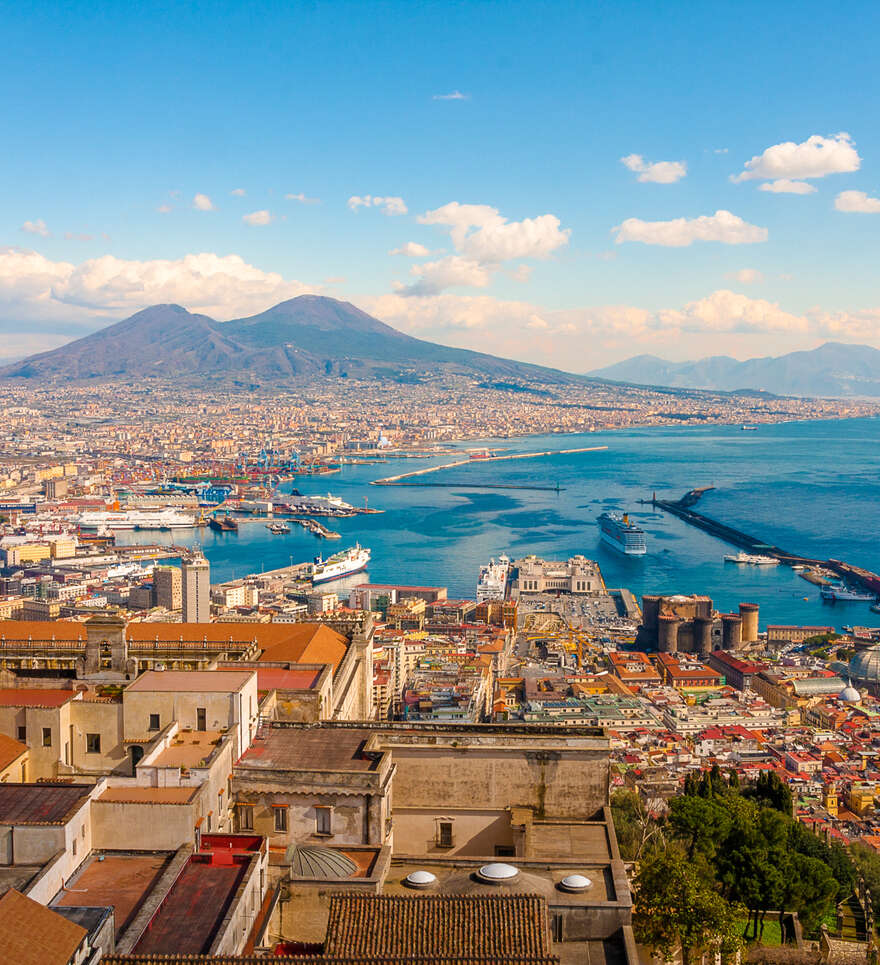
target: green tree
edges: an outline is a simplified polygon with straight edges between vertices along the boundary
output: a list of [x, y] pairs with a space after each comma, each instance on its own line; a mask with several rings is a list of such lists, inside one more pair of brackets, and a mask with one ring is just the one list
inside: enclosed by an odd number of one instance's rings
[[645, 807], [639, 795], [631, 790], [617, 790], [611, 796], [611, 810], [619, 848], [623, 859], [629, 861], [639, 861], [654, 842], [661, 836], [661, 827]]
[[682, 841], [690, 859], [699, 851], [709, 857], [714, 855], [716, 848], [727, 836], [731, 823], [730, 811], [723, 805], [713, 798], [706, 798], [699, 796], [683, 796], [670, 800], [669, 805], [668, 823], [673, 834]]
[[793, 803], [791, 791], [774, 771], [766, 771], [761, 773], [755, 783], [745, 788], [742, 792], [743, 796], [754, 801], [760, 805], [772, 808], [786, 815], [792, 815]]
[[693, 953], [703, 950], [719, 949], [726, 958], [742, 944], [736, 923], [742, 909], [727, 901], [717, 890], [711, 877], [701, 872], [699, 865], [691, 861], [677, 848], [669, 847], [658, 851], [642, 864], [634, 882], [634, 931], [637, 941], [668, 960], [677, 948], [681, 948], [683, 964], [689, 965]]
[[833, 909], [838, 892], [838, 886], [829, 866], [819, 859], [798, 853], [790, 854], [785, 869], [785, 882], [781, 910], [796, 911], [803, 927], [807, 933], [814, 932], [828, 913]]

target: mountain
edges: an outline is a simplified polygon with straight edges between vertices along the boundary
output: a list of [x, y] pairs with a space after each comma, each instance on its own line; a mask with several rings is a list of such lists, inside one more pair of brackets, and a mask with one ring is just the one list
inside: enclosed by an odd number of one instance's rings
[[258, 382], [323, 377], [371, 377], [409, 380], [440, 372], [466, 374], [494, 381], [557, 383], [584, 381], [585, 377], [471, 351], [443, 346], [409, 336], [383, 323], [349, 303], [321, 296], [305, 295], [281, 303], [259, 315], [223, 322], [190, 312], [178, 305], [155, 305], [120, 322], [65, 345], [0, 368], [0, 378], [43, 380], [74, 380], [158, 377], [165, 378], [186, 377]]
[[675, 363], [650, 355], [640, 355], [590, 373], [592, 377], [645, 385], [730, 391], [747, 390], [765, 390], [781, 395], [831, 397], [880, 397], [880, 351], [868, 346], [830, 342], [810, 351], [799, 351], [776, 357], [766, 357], [740, 361], [727, 356], [713, 356], [694, 361]]

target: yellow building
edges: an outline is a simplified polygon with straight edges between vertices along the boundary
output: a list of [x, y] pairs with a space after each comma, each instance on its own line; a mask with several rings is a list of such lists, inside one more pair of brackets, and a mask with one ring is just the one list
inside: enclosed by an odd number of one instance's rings
[[837, 791], [835, 787], [829, 785], [824, 789], [823, 796], [823, 805], [826, 811], [833, 817], [837, 817], [839, 808]]
[[5, 551], [7, 566], [12, 567], [19, 566], [24, 564], [37, 562], [49, 559], [52, 554], [48, 543], [25, 543], [19, 545], [8, 547]]
[[846, 800], [847, 807], [854, 813], [860, 816], [874, 810], [876, 791], [876, 786], [872, 784], [858, 782], [852, 785], [847, 793]]

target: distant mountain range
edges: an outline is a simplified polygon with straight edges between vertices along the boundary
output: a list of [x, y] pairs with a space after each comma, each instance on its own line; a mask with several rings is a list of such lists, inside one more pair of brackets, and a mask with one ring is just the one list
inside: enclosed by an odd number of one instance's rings
[[711, 389], [722, 391], [763, 390], [779, 395], [831, 397], [880, 397], [880, 351], [868, 346], [829, 342], [813, 350], [794, 352], [778, 357], [768, 357], [739, 361], [727, 356], [710, 357], [695, 361], [675, 363], [650, 355], [641, 355], [589, 373], [593, 377], [643, 385], [678, 388]]
[[178, 305], [157, 305], [145, 309], [120, 322], [48, 352], [41, 353], [0, 368], [0, 378], [71, 381], [154, 377], [200, 379], [253, 383], [313, 379], [317, 377], [385, 378], [407, 381], [444, 373], [466, 374], [501, 384], [539, 383], [554, 384], [589, 381], [586, 377], [421, 340], [397, 331], [349, 303], [322, 296], [305, 295], [281, 303], [255, 316], [224, 322], [190, 312]]

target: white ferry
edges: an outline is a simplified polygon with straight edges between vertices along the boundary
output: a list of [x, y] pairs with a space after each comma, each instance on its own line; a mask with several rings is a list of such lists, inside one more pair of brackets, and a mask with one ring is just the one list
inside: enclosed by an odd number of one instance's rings
[[638, 556], [645, 555], [647, 551], [645, 532], [639, 527], [630, 521], [628, 515], [617, 512], [605, 512], [599, 516], [597, 521], [600, 527], [602, 541], [624, 554]]
[[774, 566], [779, 565], [779, 560], [774, 557], [760, 554], [749, 554], [742, 551], [736, 554], [729, 554], [724, 556], [724, 561], [733, 563], [760, 566]]
[[318, 585], [363, 571], [371, 559], [371, 551], [357, 544], [354, 548], [334, 554], [324, 561], [321, 556], [315, 557], [311, 574], [312, 585]]
[[163, 530], [194, 527], [195, 521], [192, 516], [175, 510], [133, 510], [126, 512], [89, 511], [79, 514], [76, 521], [81, 529], [90, 530]]
[[842, 583], [838, 582], [828, 584], [821, 587], [820, 591], [822, 599], [831, 602], [875, 602], [877, 598], [875, 594], [851, 588]]
[[497, 561], [493, 558], [489, 563], [480, 567], [479, 578], [476, 593], [476, 599], [479, 604], [485, 601], [500, 601], [505, 599], [511, 560], [505, 555], [501, 555]]

